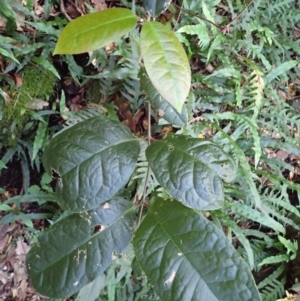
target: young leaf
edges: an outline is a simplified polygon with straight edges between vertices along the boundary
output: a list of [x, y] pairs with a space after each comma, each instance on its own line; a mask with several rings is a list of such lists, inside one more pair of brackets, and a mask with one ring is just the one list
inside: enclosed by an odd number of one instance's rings
[[120, 253], [124, 250], [132, 238], [135, 216], [135, 210], [133, 206], [127, 206], [126, 211], [119, 211], [115, 214], [117, 217], [113, 222], [92, 234], [91, 219], [89, 213], [74, 214], [67, 217], [56, 223], [38, 237], [38, 244], [34, 245], [29, 252], [26, 259], [27, 269], [29, 275], [35, 288], [41, 293], [47, 296], [55, 298], [62, 298], [72, 294], [78, 291], [83, 287], [101, 275], [111, 263], [114, 251]]
[[169, 193], [173, 197], [177, 199], [187, 206], [195, 209], [204, 210], [212, 210], [220, 208], [223, 202], [223, 193], [222, 180], [229, 182], [234, 180], [237, 168], [232, 158], [217, 145], [209, 140], [193, 138], [189, 138], [181, 136], [176, 136], [173, 138], [169, 138], [152, 143], [150, 147], [146, 150], [146, 155], [149, 163], [157, 180]]
[[127, 9], [121, 8], [113, 8], [85, 15], [72, 21], [65, 27], [60, 35], [53, 54], [77, 54], [95, 50], [105, 46], [117, 40], [131, 30], [137, 24], [137, 19], [133, 12]]
[[152, 84], [143, 67], [139, 75], [141, 84], [141, 89], [146, 94], [147, 98], [151, 103], [152, 108], [158, 112], [161, 112], [162, 117], [172, 125], [183, 126], [187, 121], [187, 111], [185, 105], [183, 108], [181, 113], [177, 112], [173, 106], [168, 102], [164, 99], [160, 95]]
[[72, 212], [80, 212], [89, 210], [95, 208], [109, 199], [123, 187], [128, 181], [135, 168], [139, 153], [139, 142], [130, 132], [127, 127], [116, 121], [112, 121], [104, 116], [96, 116], [75, 125], [61, 132], [51, 140], [45, 149], [43, 157], [43, 162], [47, 172], [50, 174], [52, 169], [56, 171], [61, 178], [59, 179], [56, 192], [57, 197], [57, 201], [63, 208]]
[[165, 26], [157, 22], [147, 22], [143, 27], [141, 33], [141, 50], [146, 70], [152, 83], [159, 93], [164, 98], [181, 114], [182, 107], [189, 93], [191, 81], [191, 74], [189, 62], [186, 54], [181, 44], [175, 34]]
[[260, 301], [261, 299], [250, 270], [248, 266], [242, 259], [223, 233], [217, 229], [214, 225], [199, 213], [176, 202], [165, 201], [157, 198], [150, 207], [147, 215], [136, 232], [133, 241], [136, 256], [138, 261], [161, 300], [168, 301], [196, 301], [201, 300], [218, 301], [232, 301], [234, 295], [238, 301]]

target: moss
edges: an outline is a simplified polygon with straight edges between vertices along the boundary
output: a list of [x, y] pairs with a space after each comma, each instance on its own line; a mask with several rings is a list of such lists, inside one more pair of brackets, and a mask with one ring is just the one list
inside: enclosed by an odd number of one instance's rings
[[20, 75], [22, 79], [22, 84], [20, 88], [9, 86], [3, 89], [9, 95], [10, 99], [3, 107], [3, 118], [0, 124], [2, 139], [7, 140], [3, 143], [11, 145], [12, 141], [16, 137], [20, 136], [27, 120], [28, 120], [31, 109], [27, 107], [37, 99], [48, 100], [53, 93], [53, 88], [57, 80], [55, 75], [41, 67], [31, 66], [26, 66]]

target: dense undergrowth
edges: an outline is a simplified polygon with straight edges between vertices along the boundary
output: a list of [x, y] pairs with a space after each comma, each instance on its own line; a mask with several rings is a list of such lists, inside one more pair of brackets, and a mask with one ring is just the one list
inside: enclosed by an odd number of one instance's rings
[[[144, 71], [140, 58], [140, 28], [136, 27], [126, 36], [106, 47], [83, 55], [70, 55], [52, 56], [59, 33], [67, 22], [63, 14], [58, 12], [60, 8], [58, 1], [50, 0], [39, 3], [44, 12], [37, 16], [34, 5], [29, 0], [26, 6], [15, 0], [4, 4], [0, 14], [5, 23], [0, 39], [1, 67], [0, 131], [1, 161], [1, 177], [9, 178], [9, 162], [19, 162], [22, 170], [22, 187], [18, 187], [17, 197], [6, 193], [10, 190], [9, 181], [2, 180], [2, 193], [12, 197], [0, 204], [0, 209], [7, 213], [2, 218], [2, 223], [11, 223], [21, 219], [26, 226], [26, 232], [40, 234], [33, 226], [33, 220], [45, 218], [52, 224], [69, 214], [50, 201], [56, 200], [52, 188], [59, 175], [53, 174], [52, 178], [44, 172], [41, 162], [44, 149], [54, 134], [79, 122], [100, 115], [106, 115], [112, 120], [121, 120], [140, 141], [141, 150], [136, 168], [125, 190], [126, 197], [136, 204], [136, 200], [149, 201], [154, 194], [167, 199], [168, 194], [158, 183], [153, 173], [149, 171], [145, 155], [146, 143], [143, 139], [151, 126], [151, 136], [158, 140], [170, 134], [209, 139], [218, 145], [238, 163], [237, 175], [232, 182], [223, 184], [225, 202], [222, 208], [206, 213], [207, 218], [223, 231], [252, 270], [263, 301], [274, 301], [284, 296], [286, 289], [290, 289], [300, 276], [296, 267], [300, 259], [298, 251], [299, 225], [299, 197], [300, 163], [299, 134], [300, 122], [298, 100], [300, 42], [297, 32], [300, 25], [300, 7], [296, 1], [195, 1], [172, 2], [159, 18], [167, 27], [173, 30], [187, 52], [192, 72], [192, 82], [189, 95], [180, 114], [161, 102], [157, 93], [149, 88], [149, 79], [139, 76]], [[105, 273], [105, 278], [96, 278], [101, 291], [96, 300], [157, 300], [157, 295], [135, 262], [131, 244], [122, 254], [118, 254]], [[147, 19], [146, 9], [149, 1], [133, 4], [123, 0], [117, 6], [131, 8], [140, 18]], [[45, 210], [41, 213], [25, 213], [21, 204], [35, 202]], [[89, 288], [85, 287], [78, 293], [77, 300], [84, 300]], [[92, 3], [86, 2], [84, 8], [86, 14], [93, 11]], [[147, 101], [151, 97], [151, 118], [146, 117], [148, 112]]]

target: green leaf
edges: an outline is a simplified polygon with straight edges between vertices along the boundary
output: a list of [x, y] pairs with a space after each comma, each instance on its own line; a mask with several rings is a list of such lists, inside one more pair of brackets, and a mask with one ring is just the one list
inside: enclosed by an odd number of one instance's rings
[[265, 85], [266, 85], [276, 78], [282, 74], [286, 73], [288, 71], [292, 68], [296, 66], [299, 62], [295, 60], [291, 60], [283, 63], [279, 66], [272, 70], [264, 79], [264, 81]]
[[39, 123], [34, 140], [32, 154], [31, 161], [33, 161], [38, 153], [39, 151], [42, 147], [44, 143], [48, 128], [48, 118], [46, 118], [46, 121], [40, 122]]
[[130, 31], [137, 23], [137, 19], [133, 12], [127, 9], [121, 8], [113, 8], [85, 15], [72, 21], [65, 27], [60, 35], [53, 54], [77, 54], [95, 50], [105, 46], [117, 40]]
[[32, 247], [26, 258], [27, 270], [29, 275], [35, 288], [44, 295], [55, 298], [62, 298], [72, 294], [78, 291], [83, 287], [101, 275], [105, 271], [112, 261], [115, 252], [120, 253], [126, 248], [132, 237], [135, 218], [135, 208], [130, 204], [125, 211], [118, 211], [115, 215], [117, 218], [111, 224], [101, 227], [100, 231], [95, 231], [91, 224], [91, 216], [87, 212], [71, 215], [54, 224], [47, 230], [38, 237], [38, 243]]
[[199, 21], [198, 19], [199, 24], [193, 25], [186, 25], [177, 30], [178, 33], [184, 33], [192, 35], [197, 35], [199, 42], [198, 42], [201, 49], [202, 50], [208, 47], [210, 43], [210, 38], [208, 30], [205, 22], [199, 19]]
[[222, 232], [218, 230], [215, 226], [199, 213], [176, 202], [165, 201], [157, 198], [151, 206], [147, 215], [136, 232], [133, 242], [137, 260], [162, 301], [197, 301], [201, 300], [218, 301], [230, 301], [234, 300], [245, 301], [257, 301], [261, 300], [249, 268]]
[[9, 58], [16, 62], [17, 64], [21, 64], [20, 63], [15, 57], [13, 53], [10, 49], [5, 49], [0, 47], [0, 54]]
[[276, 221], [266, 213], [253, 209], [250, 207], [244, 204], [237, 202], [233, 202], [230, 206], [231, 209], [234, 214], [238, 214], [257, 222], [274, 230], [285, 234], [285, 229], [280, 223]]
[[161, 23], [155, 22], [147, 22], [143, 27], [141, 33], [141, 50], [146, 70], [152, 83], [162, 97], [166, 99], [179, 113], [181, 113], [182, 107], [189, 93], [191, 81], [191, 74], [189, 62], [186, 54], [181, 44], [175, 34]]
[[141, 83], [141, 87], [142, 91], [146, 94], [147, 98], [151, 103], [152, 108], [157, 112], [159, 112], [159, 115], [167, 121], [172, 125], [183, 126], [187, 121], [187, 113], [186, 106], [183, 106], [182, 113], [177, 112], [176, 109], [159, 94], [152, 84], [144, 69], [141, 69], [140, 76]]
[[2, 217], [1, 220], [1, 224], [5, 224], [12, 223], [16, 221], [22, 221], [25, 223], [26, 219], [28, 221], [30, 221], [30, 227], [33, 227], [31, 220], [36, 219], [44, 219], [51, 218], [53, 214], [51, 213], [30, 213], [26, 214], [24, 213], [20, 213], [20, 214], [15, 211], [11, 211], [11, 213]]
[[41, 57], [34, 57], [33, 56], [32, 61], [40, 65], [51, 72], [59, 79], [60, 79], [60, 76], [57, 71], [54, 67], [49, 61], [49, 59], [45, 59]]
[[146, 12], [148, 14], [152, 17], [155, 18], [160, 15], [160, 14], [166, 10], [171, 2], [171, 0], [143, 0], [143, 5]]
[[100, 274], [96, 279], [81, 289], [76, 299], [76, 301], [87, 301], [85, 300], [93, 301], [97, 299], [100, 294], [101, 290], [104, 288], [105, 284], [105, 276], [104, 274]]
[[3, 169], [7, 169], [7, 167], [1, 159], [0, 162], [0, 169], [5, 168]]
[[259, 266], [270, 264], [273, 264], [283, 262], [288, 262], [290, 260], [289, 255], [285, 254], [279, 254], [281, 255], [270, 256], [262, 260], [258, 265]]
[[224, 199], [223, 192], [222, 180], [229, 182], [233, 180], [236, 174], [237, 167], [232, 158], [216, 144], [208, 140], [195, 138], [189, 138], [182, 136], [175, 136], [175, 137], [155, 142], [146, 150], [146, 156], [155, 176], [158, 181], [169, 193], [173, 197], [179, 200], [186, 206], [201, 210], [214, 210], [221, 207]]
[[139, 141], [130, 133], [129, 129], [119, 122], [113, 121], [104, 116], [96, 116], [75, 125], [61, 132], [51, 140], [44, 150], [43, 162], [47, 173], [50, 174], [52, 169], [56, 171], [61, 177], [58, 182], [56, 191], [57, 201], [64, 209], [73, 212], [81, 212], [95, 208], [115, 195], [128, 181], [134, 170], [139, 154]]

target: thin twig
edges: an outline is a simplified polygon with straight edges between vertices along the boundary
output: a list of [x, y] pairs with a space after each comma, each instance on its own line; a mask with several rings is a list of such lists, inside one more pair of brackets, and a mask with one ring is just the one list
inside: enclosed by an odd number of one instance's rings
[[[138, 221], [138, 226], [139, 228], [140, 224], [142, 218], [142, 215], [144, 207], [144, 204], [146, 204], [146, 191], [148, 183], [150, 172], [150, 168], [149, 164], [148, 164], [146, 176], [144, 185], [143, 190], [142, 203], [140, 207], [140, 209]], [[148, 146], [150, 146], [151, 142], [151, 104], [149, 100], [148, 103], [148, 117], [147, 115], [148, 123], [147, 138], [148, 142]]]
[[180, 9], [180, 13], [182, 11], [190, 15], [198, 18], [211, 24], [221, 30], [222, 33], [226, 33], [229, 31], [229, 27], [238, 19], [240, 18], [243, 13], [254, 1], [255, 0], [251, 0], [236, 17], [232, 20], [226, 25], [224, 26], [220, 26], [214, 23], [209, 20], [202, 17], [198, 14], [193, 13], [181, 7], [174, 3], [172, 4], [175, 6]]
[[173, 31], [175, 31], [176, 26], [179, 24], [179, 20], [181, 16], [182, 11], [184, 3], [183, 1], [182, 4], [183, 5], [181, 5], [179, 13], [176, 20], [176, 25], [175, 23]]
[[197, 116], [199, 117], [196, 117], [192, 119], [189, 121], [188, 120], [188, 124], [191, 124], [196, 122], [205, 120], [206, 119], [201, 116]]
[[70, 17], [66, 11], [64, 3], [64, 0], [60, 0], [60, 9], [64, 16], [70, 21], [72, 21], [72, 18]]
[[225, 26], [224, 27], [223, 26], [222, 33], [226, 33], [228, 32], [230, 27], [236, 20], [240, 18], [243, 13], [254, 1], [255, 0], [251, 0], [243, 9], [238, 15]]
[[186, 13], [192, 15], [190, 16], [196, 17], [211, 24], [216, 27], [220, 29], [221, 30], [224, 28], [216, 24], [209, 20], [202, 17], [198, 14], [193, 13], [187, 10], [186, 10], [183, 8], [174, 3], [173, 4], [173, 5], [180, 9], [182, 11]]

